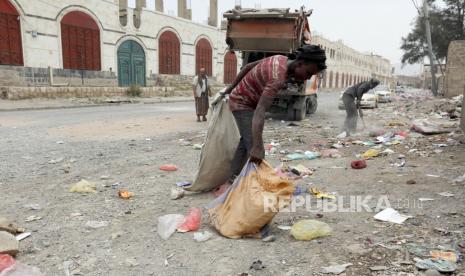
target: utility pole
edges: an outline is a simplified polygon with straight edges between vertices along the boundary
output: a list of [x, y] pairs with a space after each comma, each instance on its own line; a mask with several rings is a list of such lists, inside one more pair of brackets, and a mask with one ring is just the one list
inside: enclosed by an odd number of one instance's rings
[[430, 63], [431, 79], [432, 77], [431, 89], [434, 96], [438, 96], [438, 90], [436, 78], [436, 67], [434, 63], [434, 56], [432, 46], [431, 30], [429, 18], [429, 8], [427, 0], [423, 0], [424, 18], [425, 19], [426, 35], [428, 46], [428, 52]]

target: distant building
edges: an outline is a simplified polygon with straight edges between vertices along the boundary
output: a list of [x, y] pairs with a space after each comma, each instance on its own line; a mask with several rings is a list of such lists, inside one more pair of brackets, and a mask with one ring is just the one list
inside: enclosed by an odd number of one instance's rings
[[325, 73], [322, 84], [322, 88], [332, 90], [343, 89], [362, 81], [365, 81], [373, 77], [378, 78], [384, 85], [393, 85], [394, 80], [392, 74], [392, 69], [393, 67], [389, 60], [378, 55], [362, 53], [347, 46], [341, 41], [331, 41], [318, 34], [314, 34], [312, 43], [320, 45], [326, 50], [328, 68]]
[[465, 90], [465, 40], [461, 40], [459, 41], [452, 41], [449, 46], [448, 53], [445, 84], [444, 95], [447, 97], [451, 97], [461, 95]]

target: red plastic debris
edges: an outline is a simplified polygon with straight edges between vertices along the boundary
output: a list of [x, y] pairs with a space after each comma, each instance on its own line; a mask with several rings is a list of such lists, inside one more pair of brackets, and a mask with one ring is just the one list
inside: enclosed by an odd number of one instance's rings
[[367, 167], [367, 164], [365, 160], [356, 160], [351, 162], [351, 167], [354, 169], [363, 169]]
[[12, 266], [16, 263], [15, 259], [11, 256], [7, 254], [0, 254], [0, 272], [1, 272], [6, 269]]
[[163, 165], [159, 167], [160, 170], [165, 171], [177, 171], [178, 169], [179, 168], [175, 165], [169, 164], [167, 165]]
[[407, 137], [409, 133], [406, 131], [396, 131], [394, 134], [398, 136]]
[[201, 216], [201, 212], [200, 208], [191, 208], [188, 214], [185, 218], [183, 223], [179, 226], [177, 230], [180, 232], [185, 232], [196, 231], [200, 228]]

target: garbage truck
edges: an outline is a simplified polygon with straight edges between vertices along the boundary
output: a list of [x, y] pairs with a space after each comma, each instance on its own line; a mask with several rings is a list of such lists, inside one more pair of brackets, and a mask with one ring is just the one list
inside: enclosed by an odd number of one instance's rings
[[[308, 17], [312, 14], [312, 10], [305, 11], [305, 7], [301, 7], [300, 10], [290, 11], [290, 9], [234, 9], [226, 12], [222, 15], [226, 20], [226, 42], [230, 51], [239, 51], [242, 55], [242, 66], [247, 64], [270, 56], [279, 54], [291, 57], [296, 50], [306, 44], [311, 44], [311, 33], [308, 21]], [[315, 113], [317, 108], [317, 92], [320, 85], [321, 76], [314, 76], [301, 85], [292, 84], [288, 84], [287, 89], [281, 90], [275, 98], [272, 106], [269, 112], [278, 113], [282, 113], [287, 112], [288, 119], [294, 121], [299, 121], [305, 118], [306, 115]]]

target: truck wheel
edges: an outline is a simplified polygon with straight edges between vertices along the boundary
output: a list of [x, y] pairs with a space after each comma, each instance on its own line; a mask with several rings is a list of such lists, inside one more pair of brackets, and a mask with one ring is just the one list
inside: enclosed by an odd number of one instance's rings
[[299, 97], [293, 103], [291, 102], [288, 106], [288, 120], [293, 121], [300, 121], [304, 119], [306, 115], [306, 106], [307, 108], [306, 101], [306, 97]]
[[317, 97], [316, 95], [314, 96], [310, 96], [307, 100], [307, 111], [306, 109], [307, 114], [312, 114], [316, 113], [317, 108], [318, 104]]

